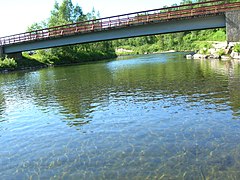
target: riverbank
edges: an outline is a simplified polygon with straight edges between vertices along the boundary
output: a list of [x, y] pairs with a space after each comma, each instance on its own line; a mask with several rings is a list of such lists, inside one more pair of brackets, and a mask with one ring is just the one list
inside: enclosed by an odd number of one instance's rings
[[0, 73], [7, 73], [15, 71], [21, 71], [30, 70], [34, 70], [48, 67], [50, 65], [42, 63], [34, 59], [27, 58], [23, 56], [21, 59], [5, 58], [6, 59], [0, 61], [4, 62], [6, 62], [9, 64], [4, 63], [3, 66], [0, 67]]
[[189, 59], [214, 59], [229, 60], [233, 59], [238, 60], [240, 60], [240, 44], [236, 42], [229, 42], [231, 43], [223, 42], [213, 41], [208, 43], [212, 44], [211, 45], [209, 49], [205, 47], [201, 49], [194, 54], [192, 54], [186, 55], [186, 58]]
[[[0, 60], [4, 62], [2, 67], [0, 62], [0, 73], [10, 73], [8, 72], [35, 70], [50, 67], [64, 66], [68, 66], [78, 64], [89, 63], [104, 60], [115, 58], [118, 56], [115, 54], [97, 54], [97, 53], [91, 57], [83, 55], [83, 57], [79, 57], [79, 60], [75, 60], [64, 58], [60, 60], [60, 59], [49, 58], [37, 53], [28, 53], [24, 52], [23, 54], [22, 52], [22, 58], [19, 59], [15, 59], [6, 57], [7, 58]], [[11, 63], [10, 66], [8, 61], [12, 62]]]
[[169, 53], [178, 52], [175, 50], [170, 50], [162, 51], [146, 52], [139, 53], [138, 51], [130, 50], [128, 49], [120, 48], [115, 50], [117, 51], [116, 52], [117, 56], [124, 56], [133, 55], [137, 55], [152, 54], [158, 54], [165, 53]]
[[[78, 58], [80, 59], [75, 61], [64, 58], [60, 60], [49, 59], [43, 55], [36, 53], [23, 53], [23, 57], [20, 59], [10, 59], [10, 64], [8, 61], [6, 67], [0, 65], [0, 73], [7, 73], [17, 71], [22, 71], [35, 70], [48, 67], [57, 66], [67, 66], [76, 64], [80, 64], [93, 62], [102, 60], [115, 58], [120, 56], [133, 55], [138, 55], [140, 52], [122, 48], [118, 48], [120, 49], [115, 49], [116, 54], [96, 54], [92, 57], [88, 56], [82, 56]], [[235, 59], [240, 61], [240, 43], [231, 43], [215, 41], [206, 41], [205, 43], [209, 45], [204, 47], [197, 51], [197, 53], [193, 53], [186, 55], [186, 59], [217, 59], [226, 60]], [[175, 50], [169, 50], [167, 51], [145, 52], [141, 54], [156, 54], [167, 53], [178, 52]]]

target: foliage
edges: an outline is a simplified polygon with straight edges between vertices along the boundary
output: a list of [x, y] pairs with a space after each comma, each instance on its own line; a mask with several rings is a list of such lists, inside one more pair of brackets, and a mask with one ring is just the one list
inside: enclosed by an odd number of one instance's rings
[[[77, 63], [87, 61], [100, 60], [102, 59], [116, 57], [115, 50], [113, 46], [112, 47], [112, 42], [100, 42], [96, 43], [92, 43], [80, 45], [75, 45], [41, 50], [36, 51], [36, 54], [32, 56], [32, 57], [45, 64], [60, 64]], [[97, 12], [93, 9], [91, 13], [84, 14], [81, 7], [78, 4], [74, 5], [71, 0], [62, 0], [64, 1], [60, 4], [56, 1], [52, 12], [51, 10], [51, 15], [49, 19], [40, 23], [35, 23], [27, 29], [30, 31], [37, 30], [43, 28], [57, 26], [65, 24], [74, 23], [80, 21], [99, 18], [99, 12]]]
[[239, 43], [235, 45], [233, 49], [234, 49], [235, 52], [240, 53], [240, 43]]
[[[211, 42], [208, 41], [224, 41], [226, 40], [226, 36], [225, 29], [215, 29], [213, 30], [202, 30], [198, 31], [184, 32], [168, 34], [149, 36], [133, 38], [118, 40], [113, 41], [113, 45], [116, 49], [121, 48], [134, 50], [135, 54], [140, 54], [158, 52], [166, 51], [170, 50], [181, 51], [195, 51], [201, 49], [208, 49], [212, 47]], [[124, 47], [128, 47], [129, 48], [124, 48]], [[208, 52], [203, 52], [206, 53]]]
[[16, 61], [12, 58], [5, 57], [4, 59], [0, 59], [0, 69], [9, 68], [16, 68], [17, 66], [17, 65]]
[[[217, 28], [219, 29], [201, 30], [193, 31], [159, 35], [141, 37], [121, 40], [117, 40], [113, 41], [113, 46], [116, 48], [127, 46], [131, 46], [131, 50], [132, 50], [136, 53], [134, 54], [145, 53], [159, 52], [171, 50], [180, 51], [195, 51], [201, 49], [202, 49], [203, 53], [207, 54], [208, 50], [207, 49], [211, 48], [211, 43], [208, 41], [226, 41], [226, 29], [224, 28]], [[206, 0], [181, 0], [183, 1], [179, 4], [187, 4], [191, 3], [202, 2]], [[232, 0], [230, 1], [232, 2], [236, 2], [237, 0], [236, 1]]]
[[224, 49], [221, 49], [216, 53], [220, 56], [225, 55], [226, 54]]
[[56, 1], [55, 2], [54, 8], [51, 12], [51, 15], [48, 21], [48, 27], [63, 25], [65, 24], [72, 23], [79, 21], [86, 20], [86, 16], [84, 15], [81, 7], [77, 4], [74, 6], [71, 0], [63, 0], [62, 4], [58, 5], [60, 4]]

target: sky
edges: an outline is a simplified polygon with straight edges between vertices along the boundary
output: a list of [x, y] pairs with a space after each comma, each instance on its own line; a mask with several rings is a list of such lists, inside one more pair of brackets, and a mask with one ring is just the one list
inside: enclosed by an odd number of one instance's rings
[[[11, 35], [19, 33], [22, 33], [26, 31], [27, 27], [36, 22], [40, 22], [48, 18], [49, 18], [51, 10], [52, 10], [55, 2], [55, 0], [0, 0], [0, 37]], [[128, 13], [140, 11], [160, 8], [167, 4], [169, 6], [175, 3], [179, 4], [182, 0], [72, 0], [74, 5], [78, 4], [82, 9], [85, 14], [89, 12], [94, 8], [95, 10], [100, 12], [100, 16], [104, 17], [123, 14]], [[61, 4], [62, 0], [56, 0]]]

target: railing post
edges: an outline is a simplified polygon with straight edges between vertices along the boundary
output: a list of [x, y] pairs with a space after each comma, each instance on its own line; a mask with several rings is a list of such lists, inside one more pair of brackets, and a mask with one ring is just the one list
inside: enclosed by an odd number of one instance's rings
[[109, 17], [109, 25], [108, 25], [111, 29], [111, 21]]
[[122, 25], [121, 24], [121, 21], [119, 17], [118, 18], [118, 26]]
[[92, 20], [92, 25], [91, 30], [94, 31], [94, 20]]

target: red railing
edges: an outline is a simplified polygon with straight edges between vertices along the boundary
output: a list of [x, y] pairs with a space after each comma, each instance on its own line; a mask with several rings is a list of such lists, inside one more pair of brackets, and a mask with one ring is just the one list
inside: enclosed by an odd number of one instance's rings
[[41, 40], [54, 38], [58, 38], [62, 36], [68, 36], [78, 34], [94, 32], [99, 31], [104, 31], [117, 28], [122, 28], [126, 27], [131, 26], [141, 25], [149, 23], [155, 23], [163, 21], [167, 21], [175, 19], [192, 18], [202, 16], [213, 15], [223, 13], [227, 11], [236, 10], [240, 9], [240, 2], [230, 3], [225, 3], [225, 0], [212, 0], [212, 1], [190, 4], [183, 5], [145, 11], [138, 12], [116, 16], [114, 16], [98, 19], [93, 20], [85, 21], [48, 28], [29, 32], [8, 36], [0, 38], [0, 45], [6, 45], [10, 44]]

